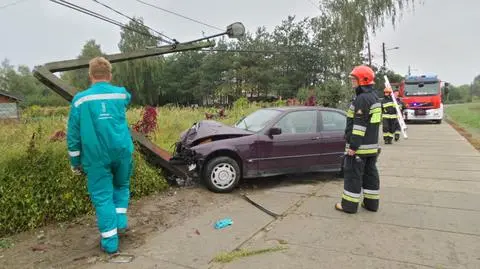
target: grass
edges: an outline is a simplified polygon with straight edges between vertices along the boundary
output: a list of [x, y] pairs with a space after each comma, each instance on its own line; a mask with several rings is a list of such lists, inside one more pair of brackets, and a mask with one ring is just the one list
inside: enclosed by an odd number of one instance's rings
[[449, 118], [457, 123], [464, 128], [470, 129], [480, 133], [480, 102], [476, 102], [474, 103], [470, 103], [450, 105], [446, 107], [446, 112]]
[[273, 247], [269, 248], [254, 250], [247, 250], [243, 249], [237, 250], [227, 253], [222, 253], [216, 256], [213, 260], [214, 262], [223, 263], [229, 263], [237, 259], [256, 255], [274, 252], [284, 250], [288, 248], [284, 246], [276, 246], [278, 247]]
[[449, 105], [446, 107], [447, 121], [461, 134], [468, 139], [473, 146], [480, 151], [480, 101], [477, 102], [461, 104]]
[[[84, 178], [78, 178], [72, 175], [68, 158], [66, 140], [51, 142], [50, 137], [58, 131], [66, 131], [68, 116], [68, 107], [50, 108], [42, 108], [34, 107], [24, 111], [21, 122], [0, 122], [0, 199], [0, 237], [40, 227], [50, 223], [67, 221], [83, 215], [92, 211]], [[181, 132], [190, 127], [194, 122], [205, 119], [205, 112], [216, 113], [213, 109], [187, 109], [171, 107], [158, 108], [157, 128], [151, 138], [153, 142], [171, 152], [172, 146], [178, 139]], [[132, 177], [131, 192], [132, 198], [137, 198], [165, 190], [168, 186], [159, 169], [150, 165], [136, 151], [135, 156], [135, 169]], [[237, 108], [226, 112], [227, 117], [220, 120], [225, 123], [232, 124], [244, 115], [254, 111], [258, 106], [251, 105], [244, 108]], [[127, 117], [130, 124], [136, 123], [142, 116], [142, 109], [136, 108], [128, 110]], [[0, 246], [4, 248], [5, 242], [0, 242]]]

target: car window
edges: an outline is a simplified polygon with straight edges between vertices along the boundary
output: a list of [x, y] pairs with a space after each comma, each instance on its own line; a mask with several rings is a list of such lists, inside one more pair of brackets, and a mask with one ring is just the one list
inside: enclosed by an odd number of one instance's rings
[[321, 111], [321, 114], [323, 126], [322, 130], [325, 131], [344, 131], [346, 126], [346, 116], [340, 113], [332, 111]]
[[316, 133], [316, 125], [317, 113], [314, 109], [309, 111], [299, 111], [291, 112], [286, 115], [280, 119], [274, 127], [281, 128], [283, 134], [295, 134]]
[[242, 129], [249, 131], [257, 132], [262, 129], [273, 119], [278, 116], [281, 112], [277, 110], [269, 109], [260, 109], [250, 114], [236, 123], [234, 127]]

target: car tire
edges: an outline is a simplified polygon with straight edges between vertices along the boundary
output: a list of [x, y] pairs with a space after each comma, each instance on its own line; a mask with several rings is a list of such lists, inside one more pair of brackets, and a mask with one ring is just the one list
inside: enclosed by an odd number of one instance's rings
[[212, 159], [206, 164], [203, 175], [203, 180], [210, 191], [217, 193], [227, 193], [232, 192], [237, 185], [241, 177], [241, 170], [237, 162], [233, 159], [225, 156], [217, 157]]
[[437, 124], [441, 124], [442, 122], [442, 120], [436, 120], [435, 123]]

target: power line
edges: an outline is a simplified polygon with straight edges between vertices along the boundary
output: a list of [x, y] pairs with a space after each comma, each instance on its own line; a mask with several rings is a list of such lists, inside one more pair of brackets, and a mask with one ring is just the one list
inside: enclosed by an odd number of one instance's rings
[[122, 23], [102, 15], [98, 13], [92, 11], [71, 3], [67, 1], [61, 0], [48, 0], [52, 2], [69, 8], [102, 20], [126, 29], [133, 31], [142, 35], [154, 38], [167, 43], [172, 43], [160, 37], [152, 35], [152, 34], [144, 32], [139, 31], [136, 29], [128, 26]]
[[[131, 17], [111, 7], [106, 4], [99, 2], [101, 1], [95, 0], [91, 0], [107, 8], [124, 17], [125, 17], [130, 20], [135, 22], [139, 22], [138, 21]], [[158, 32], [157, 30], [153, 29], [150, 27], [144, 24], [145, 27], [154, 32], [164, 37], [173, 41], [173, 42], [177, 42], [176, 41], [175, 39], [172, 39], [162, 33]]]
[[2, 9], [12, 6], [19, 4], [23, 2], [27, 1], [29, 0], [19, 0], [8, 4], [6, 4], [2, 6], [0, 6], [0, 9]]
[[186, 16], [180, 14], [169, 10], [165, 9], [153, 4], [151, 4], [141, 0], [135, 0], [138, 2], [143, 4], [163, 11], [186, 19], [203, 25], [220, 31], [224, 31], [224, 29], [199, 21]]

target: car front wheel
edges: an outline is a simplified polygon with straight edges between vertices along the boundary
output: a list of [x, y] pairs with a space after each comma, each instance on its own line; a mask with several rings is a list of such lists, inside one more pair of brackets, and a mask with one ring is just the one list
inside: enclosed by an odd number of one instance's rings
[[209, 161], [205, 167], [204, 172], [203, 178], [206, 185], [208, 189], [214, 192], [219, 193], [227, 193], [232, 191], [237, 185], [240, 179], [241, 175], [240, 167], [237, 162], [233, 159], [225, 156], [217, 157]]

